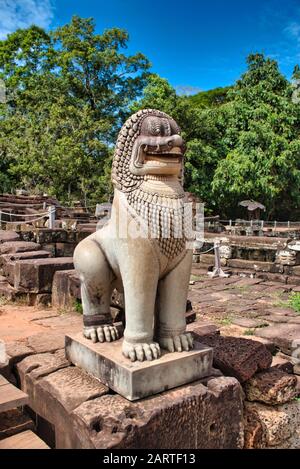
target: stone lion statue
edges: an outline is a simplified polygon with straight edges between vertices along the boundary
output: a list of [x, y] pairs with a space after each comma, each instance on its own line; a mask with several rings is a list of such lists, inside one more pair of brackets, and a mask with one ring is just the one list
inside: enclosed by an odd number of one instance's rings
[[79, 243], [74, 254], [75, 267], [80, 275], [83, 311], [84, 336], [94, 342], [113, 341], [119, 339], [120, 333], [112, 321], [110, 310], [110, 300], [113, 289], [124, 292], [126, 323], [122, 348], [123, 354], [132, 361], [154, 360], [160, 357], [160, 347], [171, 352], [192, 350], [193, 343], [191, 334], [186, 332], [185, 313], [192, 259], [192, 246], [187, 244], [189, 237], [184, 228], [191, 220], [191, 216], [184, 217], [185, 196], [182, 185], [184, 144], [177, 124], [171, 117], [157, 110], [147, 109], [133, 114], [122, 127], [117, 140], [112, 169], [112, 181], [115, 189], [111, 217], [106, 225]]

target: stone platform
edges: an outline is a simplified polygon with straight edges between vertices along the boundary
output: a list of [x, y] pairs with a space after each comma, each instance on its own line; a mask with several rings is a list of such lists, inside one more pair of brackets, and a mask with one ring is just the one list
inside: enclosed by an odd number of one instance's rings
[[196, 341], [192, 351], [170, 353], [163, 351], [159, 360], [140, 362], [131, 362], [122, 355], [122, 340], [110, 343], [93, 343], [83, 337], [81, 333], [66, 335], [66, 355], [69, 361], [91, 374], [119, 394], [131, 401], [153, 395], [200, 379], [211, 375], [213, 355], [212, 348], [205, 346]]

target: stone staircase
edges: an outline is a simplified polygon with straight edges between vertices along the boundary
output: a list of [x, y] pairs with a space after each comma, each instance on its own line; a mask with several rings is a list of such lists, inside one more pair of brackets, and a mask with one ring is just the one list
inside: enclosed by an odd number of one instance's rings
[[29, 305], [38, 304], [51, 304], [52, 283], [55, 272], [59, 270], [64, 270], [73, 268], [73, 261], [72, 257], [52, 257], [51, 250], [43, 249], [40, 244], [32, 241], [21, 241], [19, 235], [13, 231], [0, 231], [0, 295], [9, 300], [24, 299]]
[[43, 441], [33, 432], [34, 428], [34, 423], [23, 410], [23, 406], [27, 405], [29, 400], [28, 395], [5, 379], [1, 374], [0, 377], [0, 449], [49, 449], [45, 442]]

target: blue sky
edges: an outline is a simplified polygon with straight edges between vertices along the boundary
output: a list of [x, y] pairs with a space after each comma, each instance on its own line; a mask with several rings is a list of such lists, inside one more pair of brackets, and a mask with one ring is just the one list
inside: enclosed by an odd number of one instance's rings
[[18, 27], [26, 27], [33, 22], [46, 28], [51, 28], [67, 23], [73, 14], [85, 17], [94, 16], [98, 32], [111, 27], [125, 28], [129, 32], [130, 38], [128, 53], [143, 52], [152, 62], [152, 71], [168, 79], [174, 87], [189, 87], [194, 91], [232, 84], [245, 69], [245, 59], [248, 53], [261, 51], [278, 60], [282, 72], [290, 77], [295, 64], [300, 62], [300, 0], [294, 0], [180, 0], [37, 0], [0, 0], [0, 40]]

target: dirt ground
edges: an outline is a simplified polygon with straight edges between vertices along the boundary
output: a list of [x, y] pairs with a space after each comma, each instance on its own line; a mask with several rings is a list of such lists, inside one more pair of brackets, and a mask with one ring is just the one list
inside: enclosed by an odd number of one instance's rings
[[50, 335], [54, 332], [80, 331], [83, 317], [78, 313], [65, 313], [49, 308], [45, 308], [43, 309], [30, 306], [19, 305], [14, 303], [0, 304], [0, 339], [6, 342], [21, 340], [36, 334], [47, 333]]

